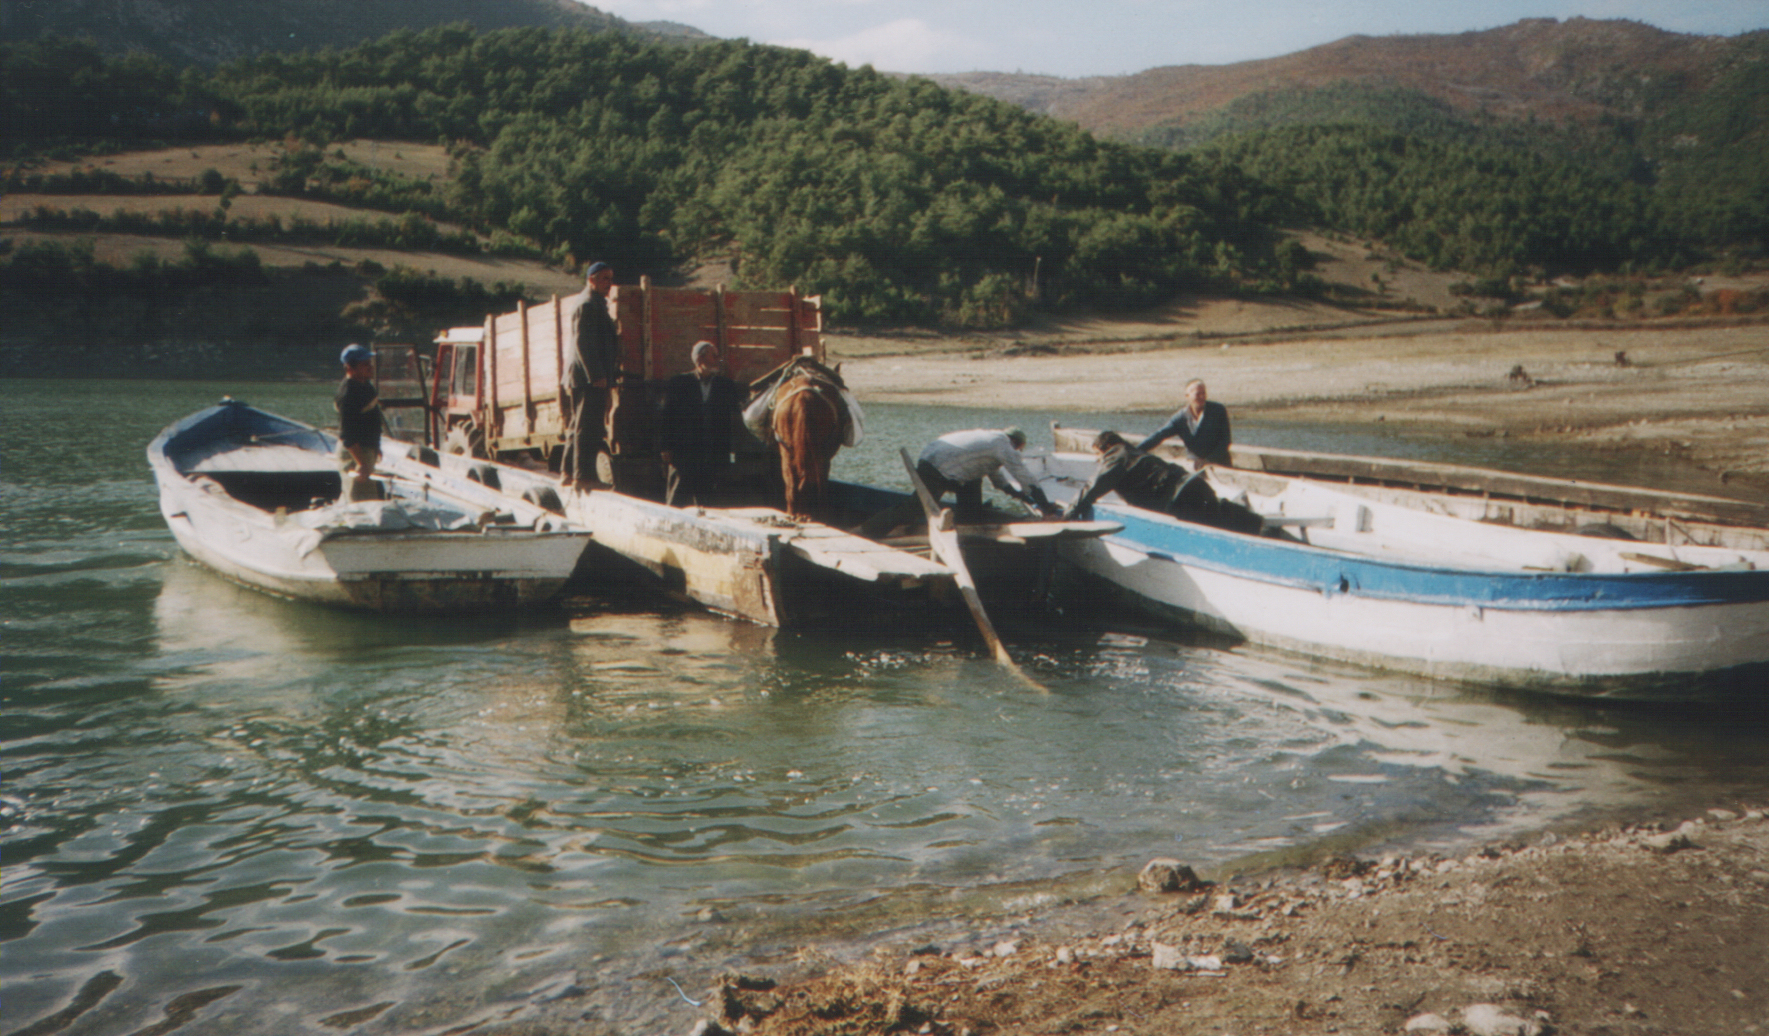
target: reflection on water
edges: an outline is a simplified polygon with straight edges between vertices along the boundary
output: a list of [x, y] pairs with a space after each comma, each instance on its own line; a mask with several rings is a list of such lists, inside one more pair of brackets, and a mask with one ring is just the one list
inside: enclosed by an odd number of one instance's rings
[[[7, 502], [39, 520], [5, 527], [0, 609], [6, 635], [0, 980], [9, 1031], [73, 1011], [63, 1033], [436, 1031], [501, 1019], [589, 1016], [619, 1031], [684, 1031], [696, 1016], [665, 978], [698, 995], [714, 972], [813, 937], [856, 938], [938, 916], [1027, 909], [1062, 897], [1121, 892], [1150, 855], [1177, 855], [1203, 868], [1231, 869], [1247, 857], [1404, 842], [1449, 845], [1603, 811], [1704, 806], [1769, 787], [1762, 715], [1674, 715], [1477, 693], [1110, 624], [1102, 628], [1004, 630], [1033, 687], [978, 656], [969, 637], [792, 635], [691, 612], [584, 599], [553, 613], [468, 619], [352, 615], [281, 601], [233, 586], [180, 559], [154, 516], [138, 445], [126, 428], [101, 473], [65, 487], [50, 464], [7, 464]], [[1026, 419], [895, 408], [869, 419], [869, 464], [943, 425]], [[188, 410], [180, 387], [174, 413], [130, 417], [150, 432]]]
[[226, 988], [183, 1028], [211, 1032], [251, 1017], [254, 1031], [295, 1031], [338, 1014], [394, 1029], [521, 1014], [558, 986], [600, 989], [599, 1011], [661, 1011], [658, 1001], [621, 1007], [611, 991], [701, 975], [760, 945], [903, 922], [952, 898], [1054, 877], [1072, 892], [1114, 889], [1150, 854], [1177, 854], [1203, 867], [1334, 840], [1357, 849], [1397, 837], [1440, 843], [1653, 800], [1663, 787], [1723, 762], [1709, 740], [1700, 759], [1655, 736], [1649, 718], [1557, 703], [1508, 702], [1428, 684], [1123, 631], [1062, 633], [1018, 654], [1043, 690], [1028, 687], [959, 645], [786, 634], [694, 613], [610, 611], [584, 601], [570, 613], [488, 622], [358, 616], [275, 601], [173, 560], [151, 605], [154, 643], [121, 693], [68, 706], [32, 688], [30, 730], [9, 745], [8, 963], [8, 1016], [37, 1019], [68, 1005], [81, 985], [108, 970], [124, 982], [68, 1032], [135, 1031], [181, 996]]

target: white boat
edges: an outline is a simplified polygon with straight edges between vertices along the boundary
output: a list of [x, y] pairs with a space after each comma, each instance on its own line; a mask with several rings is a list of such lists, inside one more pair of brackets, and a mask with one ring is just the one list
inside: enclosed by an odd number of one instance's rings
[[[1438, 678], [1584, 695], [1670, 699], [1758, 685], [1769, 672], [1769, 532], [1633, 510], [1611, 514], [1580, 507], [1562, 522], [1548, 521], [1551, 504], [1503, 502], [1418, 489], [1350, 486], [1254, 471], [1212, 467], [1206, 476], [1220, 498], [1241, 502], [1264, 519], [1264, 534], [1234, 533], [1132, 507], [1113, 494], [1098, 505], [1099, 516], [1123, 523], [1120, 534], [1062, 544], [1064, 557], [1145, 613], [1295, 652]], [[1072, 498], [1094, 473], [1094, 455], [1061, 449], [1043, 459], [1046, 491], [1054, 498]], [[1574, 531], [1582, 527], [1624, 536], [1624, 521], [1662, 538], [1599, 538]], [[1547, 529], [1501, 523], [1507, 515]]]
[[561, 593], [591, 537], [587, 531], [571, 529], [543, 508], [483, 491], [445, 489], [406, 477], [377, 474], [383, 500], [341, 501], [342, 478], [335, 459], [336, 439], [318, 429], [228, 399], [173, 424], [153, 439], [146, 452], [158, 486], [161, 512], [180, 547], [196, 560], [235, 581], [279, 596], [380, 612], [439, 613], [534, 605]]

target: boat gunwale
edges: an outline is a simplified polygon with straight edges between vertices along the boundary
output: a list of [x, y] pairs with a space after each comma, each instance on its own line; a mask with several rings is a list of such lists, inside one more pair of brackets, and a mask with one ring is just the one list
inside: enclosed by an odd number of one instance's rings
[[[1152, 557], [1264, 583], [1385, 600], [1524, 611], [1612, 611], [1725, 604], [1769, 603], [1769, 570], [1646, 571], [1623, 573], [1542, 572], [1434, 566], [1414, 561], [1390, 560], [1288, 540], [1250, 535], [1186, 522], [1124, 504], [1096, 503], [1096, 508], [1124, 522], [1125, 532], [1105, 536], [1105, 542]], [[1231, 563], [1198, 547], [1161, 542], [1175, 536], [1232, 546], [1241, 563]], [[1303, 570], [1287, 573], [1268, 559], [1303, 558]], [[1427, 582], [1426, 587], [1396, 585], [1395, 579]], [[1484, 584], [1486, 593], [1456, 588]]]

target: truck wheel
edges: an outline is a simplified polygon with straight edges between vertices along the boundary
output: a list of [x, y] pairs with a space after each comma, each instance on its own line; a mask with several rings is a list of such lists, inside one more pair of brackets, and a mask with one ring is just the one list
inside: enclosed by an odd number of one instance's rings
[[485, 458], [484, 437], [476, 424], [469, 422], [451, 427], [446, 434], [444, 442], [444, 450], [449, 454]]
[[551, 486], [531, 486], [523, 491], [522, 496], [524, 500], [541, 508], [556, 514], [564, 514], [564, 507], [556, 491]]
[[414, 458], [417, 462], [430, 467], [439, 467], [439, 458], [436, 450], [428, 447], [418, 447], [413, 454]]
[[481, 484], [490, 489], [501, 490], [501, 479], [496, 468], [488, 464], [476, 464], [469, 467], [467, 474], [468, 479]]

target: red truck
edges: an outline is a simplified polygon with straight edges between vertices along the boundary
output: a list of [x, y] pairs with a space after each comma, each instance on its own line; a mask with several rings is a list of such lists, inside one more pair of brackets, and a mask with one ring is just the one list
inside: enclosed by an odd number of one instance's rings
[[[613, 393], [607, 453], [598, 458], [599, 477], [624, 492], [661, 500], [663, 484], [657, 418], [665, 381], [692, 369], [691, 348], [702, 339], [719, 345], [726, 375], [745, 386], [799, 355], [825, 359], [819, 296], [801, 296], [795, 291], [753, 291], [656, 287], [643, 278], [638, 285], [616, 285], [607, 300], [619, 333], [621, 377]], [[482, 326], [450, 328], [436, 338], [433, 387], [425, 404], [428, 415], [427, 442], [449, 452], [559, 470], [570, 414], [560, 395], [573, 343], [573, 315], [587, 297], [586, 292], [486, 318]], [[735, 478], [776, 478], [766, 447], [740, 427]]]

